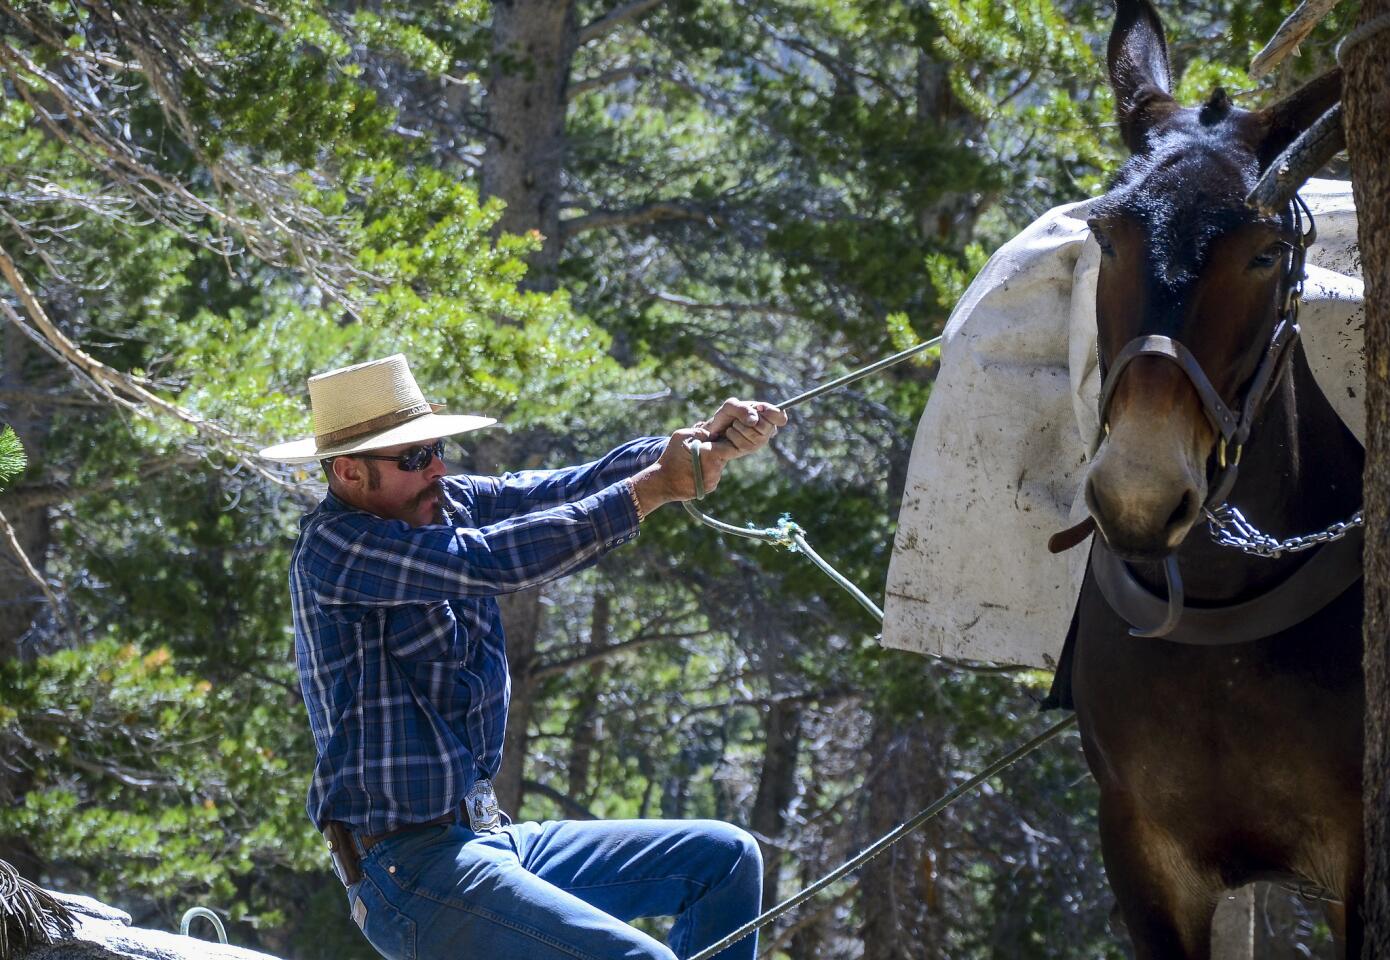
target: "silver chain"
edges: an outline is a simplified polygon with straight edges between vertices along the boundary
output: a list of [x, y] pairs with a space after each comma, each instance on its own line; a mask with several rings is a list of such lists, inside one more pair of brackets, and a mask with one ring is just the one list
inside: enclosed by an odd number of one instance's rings
[[1352, 529], [1364, 526], [1363, 510], [1359, 509], [1346, 521], [1335, 522], [1322, 531], [1281, 540], [1267, 535], [1251, 524], [1236, 507], [1224, 503], [1212, 510], [1206, 510], [1209, 532], [1214, 542], [1219, 545], [1237, 549], [1248, 554], [1274, 560], [1286, 553], [1295, 553], [1344, 538]]

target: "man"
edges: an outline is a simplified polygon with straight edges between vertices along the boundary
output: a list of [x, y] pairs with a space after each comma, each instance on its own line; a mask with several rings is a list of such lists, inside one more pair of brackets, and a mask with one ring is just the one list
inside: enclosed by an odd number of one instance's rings
[[[315, 437], [266, 448], [261, 456], [286, 463], [322, 463], [329, 477], [329, 493], [302, 521], [290, 573], [297, 660], [317, 753], [307, 812], [326, 836], [355, 920], [373, 946], [390, 960], [457, 956], [538, 960], [688, 957], [755, 916], [761, 901], [761, 861], [757, 844], [746, 832], [715, 820], [513, 823], [498, 810], [489, 779], [498, 771], [510, 690], [497, 597], [580, 570], [637, 534], [641, 520], [666, 503], [695, 495], [689, 442], [700, 444], [704, 489], [714, 490], [725, 463], [763, 448], [787, 416], [770, 404], [728, 400], [711, 420], [664, 437], [635, 440], [584, 466], [490, 477], [445, 474], [442, 438], [491, 425], [490, 418], [441, 415], [422, 395], [402, 355], [313, 376], [308, 380]], [[668, 948], [625, 922], [646, 916], [676, 916]], [[753, 960], [757, 938], [750, 937], [719, 955], [726, 960]]]

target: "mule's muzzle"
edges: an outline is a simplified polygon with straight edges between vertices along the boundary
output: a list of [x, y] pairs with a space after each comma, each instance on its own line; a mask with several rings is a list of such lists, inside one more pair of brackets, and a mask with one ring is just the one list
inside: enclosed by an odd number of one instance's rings
[[1158, 561], [1173, 553], [1181, 544], [1200, 517], [1204, 493], [1197, 484], [1188, 484], [1177, 490], [1153, 490], [1150, 495], [1130, 496], [1121, 501], [1112, 500], [1089, 476], [1085, 486], [1085, 499], [1098, 530], [1111, 550], [1122, 558], [1131, 562]]

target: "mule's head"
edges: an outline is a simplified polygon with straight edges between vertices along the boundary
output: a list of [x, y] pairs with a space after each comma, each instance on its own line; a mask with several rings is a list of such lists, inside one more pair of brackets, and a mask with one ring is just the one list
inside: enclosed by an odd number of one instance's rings
[[[1098, 346], [1104, 371], [1136, 337], [1164, 335], [1188, 349], [1225, 405], [1236, 411], [1271, 341], [1297, 236], [1293, 217], [1259, 218], [1243, 201], [1266, 165], [1340, 96], [1340, 73], [1334, 71], [1273, 106], [1259, 111], [1238, 110], [1220, 89], [1198, 108], [1180, 107], [1172, 97], [1166, 45], [1160, 21], [1149, 3], [1120, 0], [1109, 46], [1109, 68], [1121, 130], [1132, 155], [1092, 213], [1089, 225], [1101, 249], [1097, 299]], [[1117, 370], [1103, 417], [1106, 434], [1086, 475], [1085, 496], [1091, 513], [1111, 549], [1130, 559], [1155, 559], [1173, 552], [1199, 518], [1218, 457], [1220, 435], [1198, 393], [1197, 381], [1172, 358], [1141, 354]]]

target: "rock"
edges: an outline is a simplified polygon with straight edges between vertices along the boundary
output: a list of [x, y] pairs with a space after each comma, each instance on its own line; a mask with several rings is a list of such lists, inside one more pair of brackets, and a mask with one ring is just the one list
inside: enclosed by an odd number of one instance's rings
[[74, 914], [75, 928], [73, 937], [34, 948], [21, 956], [21, 960], [278, 960], [272, 956], [248, 949], [164, 931], [133, 927], [130, 914], [88, 897], [54, 893]]

